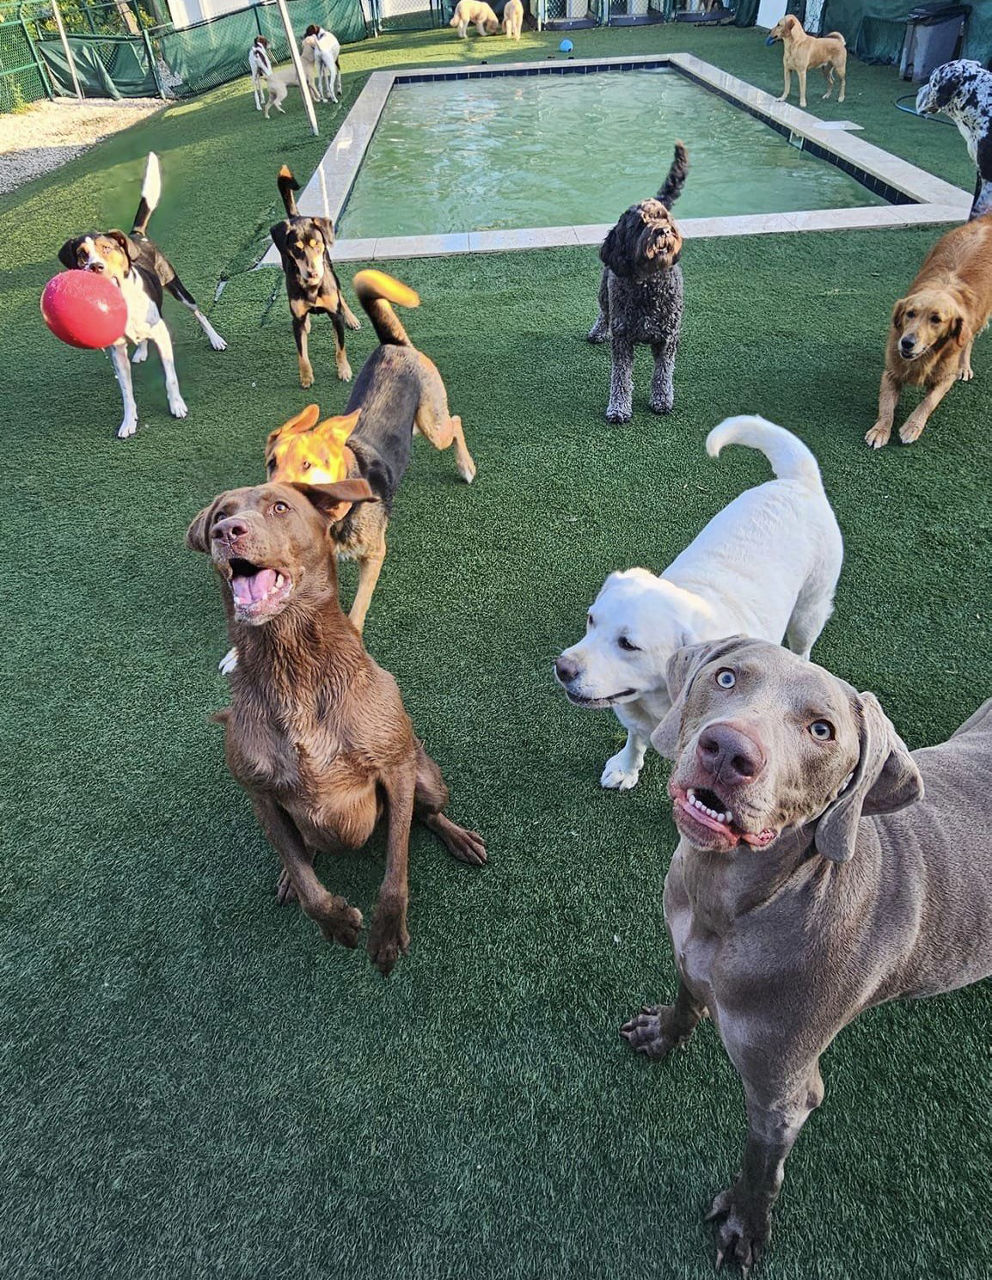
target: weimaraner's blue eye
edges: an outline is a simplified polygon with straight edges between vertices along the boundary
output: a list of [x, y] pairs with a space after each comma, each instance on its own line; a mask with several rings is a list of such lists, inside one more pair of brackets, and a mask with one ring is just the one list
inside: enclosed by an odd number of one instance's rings
[[827, 741], [834, 739], [834, 729], [831, 723], [825, 720], [816, 720], [809, 727], [810, 734], [818, 741]]
[[733, 671], [725, 668], [718, 671], [716, 675], [716, 682], [721, 688], [728, 689], [733, 688], [736, 683], [736, 677]]

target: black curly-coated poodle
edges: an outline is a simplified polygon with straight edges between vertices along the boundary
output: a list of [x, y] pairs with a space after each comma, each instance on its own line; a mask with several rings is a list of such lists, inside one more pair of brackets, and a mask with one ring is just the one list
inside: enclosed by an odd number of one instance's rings
[[609, 422], [628, 422], [632, 415], [634, 344], [650, 344], [654, 358], [650, 408], [660, 415], [670, 413], [674, 402], [673, 374], [683, 311], [683, 277], [679, 262], [683, 239], [668, 209], [681, 193], [688, 169], [688, 154], [682, 142], [677, 141], [671, 168], [657, 196], [630, 207], [620, 218], [599, 249], [603, 267], [599, 292], [600, 314], [587, 339], [597, 344], [609, 338], [613, 349], [610, 395], [606, 416]]

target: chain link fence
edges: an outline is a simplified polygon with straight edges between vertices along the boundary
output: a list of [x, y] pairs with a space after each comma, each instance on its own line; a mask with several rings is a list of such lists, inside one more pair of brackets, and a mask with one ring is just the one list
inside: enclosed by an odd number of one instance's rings
[[42, 63], [24, 22], [19, 18], [4, 20], [0, 14], [0, 113], [20, 110], [32, 102], [50, 95], [50, 86]]

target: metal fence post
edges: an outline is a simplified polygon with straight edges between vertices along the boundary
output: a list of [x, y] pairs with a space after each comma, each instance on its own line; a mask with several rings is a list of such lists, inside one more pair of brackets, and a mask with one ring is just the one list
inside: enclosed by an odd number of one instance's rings
[[262, 32], [262, 27], [260, 17], [260, 6], [256, 4], [252, 6], [252, 10], [255, 20], [258, 35], [264, 34]]
[[165, 92], [158, 73], [157, 66], [157, 62], [151, 42], [149, 33], [147, 29], [143, 29], [142, 34], [144, 43], [149, 59], [149, 69], [154, 79], [161, 99], [167, 100], [167, 96]]
[[313, 104], [309, 91], [309, 87], [300, 56], [295, 34], [292, 28], [285, 0], [277, 0], [277, 4], [282, 20], [289, 46], [290, 53], [296, 73], [301, 94], [312, 132], [314, 136], [319, 136], [319, 129]]
[[54, 89], [46, 66], [39, 56], [28, 26], [23, 14], [24, 4], [18, 7], [18, 19], [23, 30], [35, 64], [37, 68], [44, 90], [50, 100], [54, 98]]
[[84, 97], [80, 85], [73, 56], [68, 41], [59, 5], [57, 0], [51, 0], [54, 15], [60, 39], [67, 61], [75, 89], [77, 98], [82, 101]]

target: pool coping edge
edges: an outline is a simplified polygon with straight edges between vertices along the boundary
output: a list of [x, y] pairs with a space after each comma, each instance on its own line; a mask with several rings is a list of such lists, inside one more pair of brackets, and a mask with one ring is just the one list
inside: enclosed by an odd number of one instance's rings
[[[791, 232], [898, 227], [960, 221], [969, 215], [971, 194], [848, 132], [831, 128], [808, 112], [784, 102], [690, 53], [568, 60], [567, 66], [554, 60], [373, 72], [299, 197], [298, 206], [302, 214], [339, 218], [394, 84], [521, 74], [575, 73], [579, 68], [672, 66], [696, 82], [784, 132], [808, 142], [906, 197], [911, 202], [839, 209], [681, 219], [678, 225], [687, 239]], [[333, 257], [340, 262], [484, 252], [497, 252], [599, 244], [613, 223], [555, 227], [523, 228], [407, 236], [347, 238], [335, 242]], [[272, 244], [257, 266], [280, 266], [278, 250]]]

